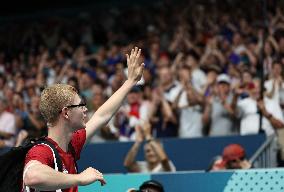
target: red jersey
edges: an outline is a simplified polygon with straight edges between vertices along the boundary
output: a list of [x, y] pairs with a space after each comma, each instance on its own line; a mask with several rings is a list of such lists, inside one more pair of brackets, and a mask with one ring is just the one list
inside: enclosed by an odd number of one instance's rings
[[[63, 151], [58, 145], [57, 143], [50, 138], [47, 137], [47, 140], [53, 144], [57, 150], [61, 158], [63, 170], [64, 173], [72, 174], [76, 174], [77, 172], [75, 164], [75, 161], [79, 160], [81, 151], [85, 143], [86, 139], [86, 131], [85, 129], [81, 129], [73, 133], [70, 143], [71, 143], [74, 149], [75, 153], [75, 160], [73, 157], [72, 153], [70, 149], [68, 149], [68, 152]], [[42, 144], [38, 144], [30, 149], [26, 156], [25, 163], [26, 165], [29, 161], [34, 160], [36, 160], [40, 162], [53, 168], [54, 164], [54, 160], [53, 155], [51, 149], [47, 146]], [[62, 190], [64, 192], [78, 192], [78, 186], [75, 187]], [[31, 189], [31, 192], [35, 191]]]

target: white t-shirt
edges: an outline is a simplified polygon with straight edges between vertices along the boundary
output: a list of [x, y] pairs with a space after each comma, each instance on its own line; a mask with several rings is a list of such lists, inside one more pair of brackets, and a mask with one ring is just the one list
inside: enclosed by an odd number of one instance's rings
[[202, 130], [203, 126], [202, 121], [202, 113], [201, 111], [202, 109], [200, 105], [188, 106], [188, 102], [186, 93], [184, 90], [183, 93], [182, 93], [178, 104], [180, 113], [179, 120], [179, 134], [178, 132], [179, 137], [184, 138], [202, 137]]
[[163, 93], [165, 99], [170, 102], [173, 103], [177, 97], [180, 92], [182, 88], [182, 87], [176, 80], [171, 87]]
[[[281, 88], [278, 83], [276, 83], [274, 93], [272, 99], [280, 103], [281, 94], [284, 94], [284, 83], [282, 83]], [[274, 80], [275, 79], [271, 79], [267, 81], [266, 81], [264, 85], [267, 91], [267, 92], [271, 92], [273, 88]]]
[[[16, 135], [16, 123], [15, 116], [11, 113], [5, 111], [1, 114], [0, 115], [0, 131], [1, 131], [12, 134]], [[11, 147], [14, 146], [15, 142], [15, 137], [13, 137], [7, 140], [4, 140], [6, 145], [7, 146]]]
[[201, 93], [202, 92], [204, 87], [205, 87], [207, 80], [206, 74], [205, 74], [201, 69], [197, 68], [192, 71], [192, 82], [193, 86], [197, 92]]
[[[257, 106], [257, 102], [253, 99], [249, 97], [238, 101], [237, 105], [239, 110], [241, 120], [240, 133], [241, 135], [256, 134], [258, 133], [259, 129], [259, 114], [256, 112], [258, 111]], [[266, 110], [270, 113], [276, 118], [281, 121], [284, 122], [284, 120], [279, 103], [272, 99], [266, 98], [264, 98], [264, 103]], [[262, 123], [262, 127], [265, 132], [267, 136], [274, 134], [274, 129], [269, 121], [269, 120], [264, 117], [263, 118]]]
[[[149, 172], [153, 173], [166, 172], [163, 167], [161, 163], [158, 164], [154, 169], [150, 170], [146, 161], [138, 161], [137, 164], [140, 170], [140, 173], [151, 173]], [[176, 169], [173, 163], [171, 162], [173, 161], [169, 161], [170, 167], [170, 172], [175, 172], [176, 170]]]

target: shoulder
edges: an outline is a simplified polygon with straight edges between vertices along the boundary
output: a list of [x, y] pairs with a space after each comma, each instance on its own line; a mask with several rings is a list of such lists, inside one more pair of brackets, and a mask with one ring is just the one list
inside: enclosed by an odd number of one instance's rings
[[52, 155], [52, 153], [50, 149], [47, 145], [43, 144], [37, 144], [31, 148], [28, 152], [27, 154], [40, 153], [44, 153]]
[[169, 160], [170, 169], [172, 169], [169, 171], [173, 172], [176, 171], [176, 167], [175, 166], [171, 160]]
[[34, 146], [27, 152], [25, 160], [25, 164], [32, 160], [36, 160], [44, 164], [51, 165], [52, 167], [53, 161], [53, 155], [51, 150], [47, 145], [43, 144], [38, 144]]

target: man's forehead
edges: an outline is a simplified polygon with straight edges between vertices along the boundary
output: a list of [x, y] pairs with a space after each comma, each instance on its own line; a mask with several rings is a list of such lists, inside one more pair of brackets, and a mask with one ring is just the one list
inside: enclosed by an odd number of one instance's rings
[[75, 97], [74, 101], [82, 102], [80, 101], [84, 100], [77, 94]]

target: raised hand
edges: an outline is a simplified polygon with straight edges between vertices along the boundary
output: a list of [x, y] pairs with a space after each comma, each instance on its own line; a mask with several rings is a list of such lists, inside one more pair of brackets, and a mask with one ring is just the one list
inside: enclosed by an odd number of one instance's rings
[[143, 130], [146, 141], [147, 140], [152, 138], [151, 129], [151, 124], [147, 121], [143, 123]]
[[143, 136], [142, 127], [138, 125], [136, 125], [135, 128], [135, 141], [139, 143], [143, 142], [144, 138]]
[[95, 182], [95, 181], [99, 181], [100, 182], [102, 186], [106, 184], [106, 182], [103, 177], [103, 174], [101, 173], [97, 170], [91, 167], [89, 167], [78, 175], [79, 177], [80, 182], [79, 185], [83, 186], [88, 185]]
[[138, 50], [138, 49], [136, 46], [134, 50], [133, 48], [131, 51], [130, 57], [127, 53], [126, 55], [127, 59], [128, 71], [128, 80], [130, 80], [136, 83], [140, 80], [143, 74], [144, 64], [144, 63], [139, 64], [138, 61], [141, 54], [141, 49]]

